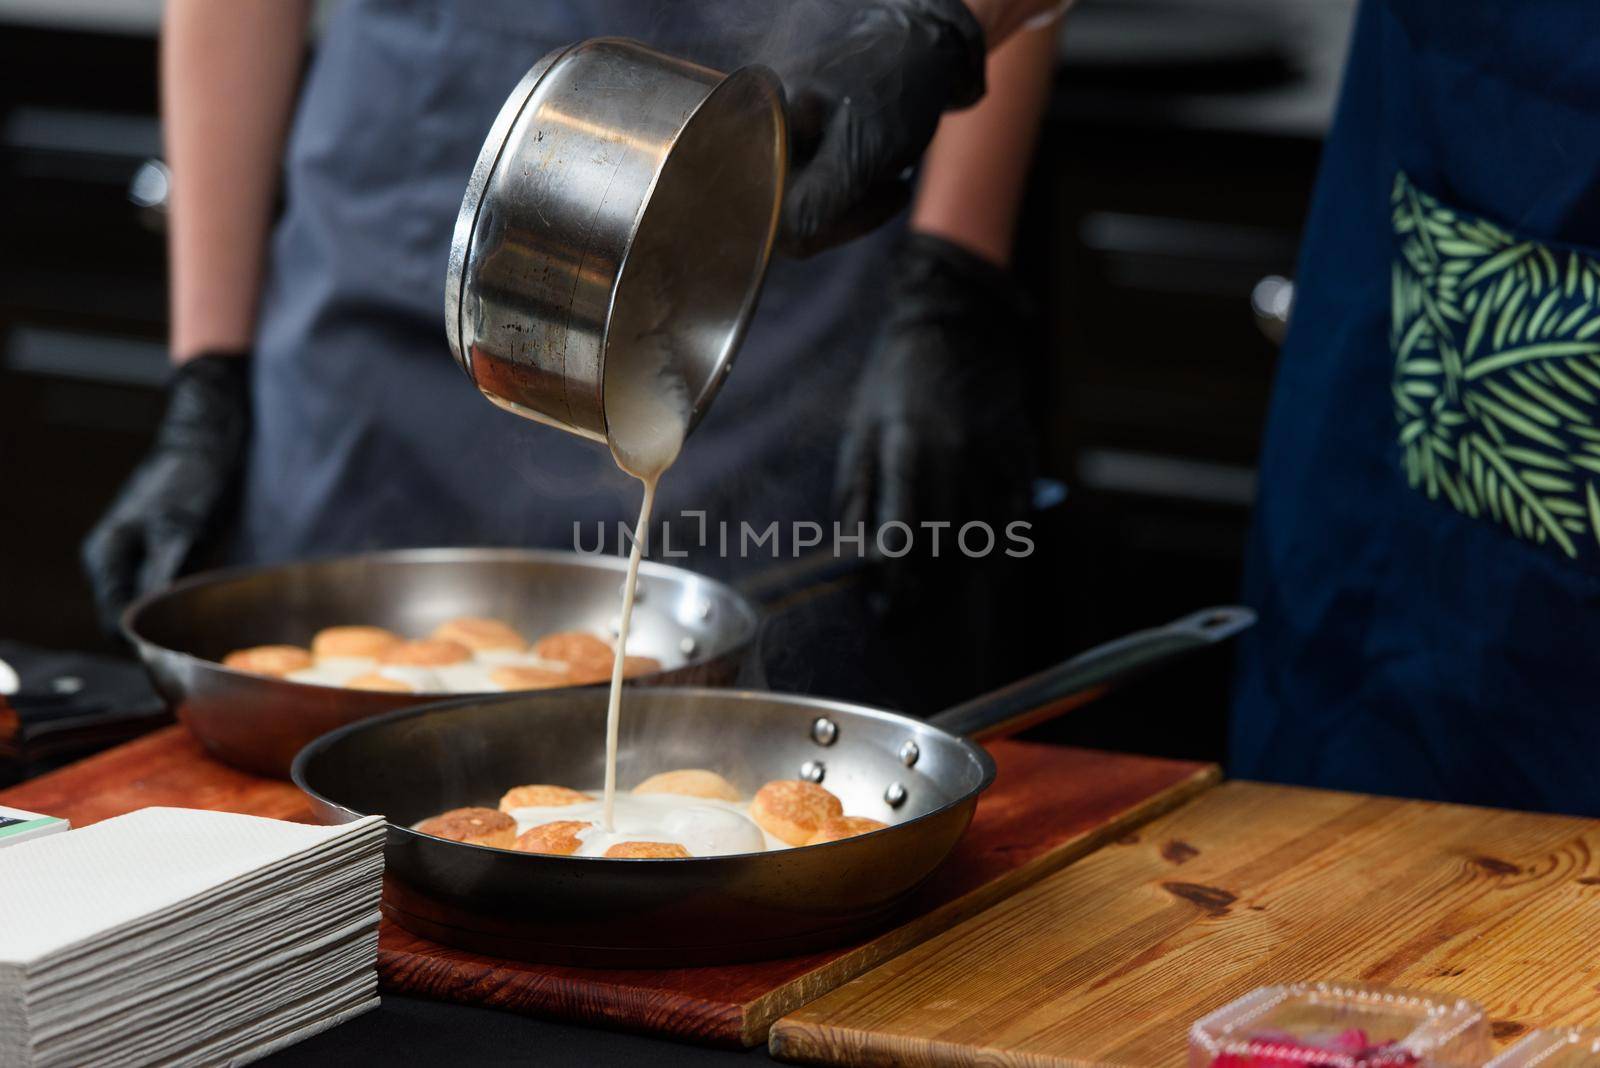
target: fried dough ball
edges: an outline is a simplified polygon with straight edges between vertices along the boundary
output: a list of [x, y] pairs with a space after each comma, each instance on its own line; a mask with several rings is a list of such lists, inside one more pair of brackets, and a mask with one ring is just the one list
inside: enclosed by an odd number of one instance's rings
[[306, 649], [289, 645], [264, 645], [231, 652], [222, 661], [223, 666], [255, 674], [282, 677], [290, 673], [312, 667], [313, 657]]
[[554, 688], [571, 685], [572, 681], [567, 673], [529, 666], [508, 665], [493, 669], [489, 675], [490, 681], [508, 691], [529, 690]]
[[[614, 657], [609, 657], [603, 662], [596, 660], [569, 665], [567, 675], [568, 685], [586, 685], [610, 680], [614, 666]], [[654, 658], [628, 655], [624, 657], [623, 678], [632, 678], [657, 672], [662, 668], [660, 662]]]
[[550, 634], [538, 639], [533, 648], [534, 654], [541, 659], [560, 662], [566, 664], [570, 672], [603, 663], [608, 677], [615, 651], [609, 643], [593, 634], [576, 631], [565, 631]]
[[885, 828], [887, 824], [877, 820], [865, 817], [839, 816], [824, 821], [813, 836], [806, 844], [817, 845], [849, 838]]
[[750, 805], [749, 815], [763, 830], [791, 846], [807, 844], [825, 822], [843, 815], [842, 804], [838, 798], [817, 784], [799, 780], [776, 780], [767, 783], [757, 791]]
[[531, 784], [515, 787], [507, 791], [500, 800], [499, 809], [505, 813], [518, 808], [564, 806], [586, 802], [593, 800], [586, 794], [560, 785]]
[[681, 845], [676, 843], [644, 841], [630, 841], [614, 844], [605, 850], [603, 857], [618, 859], [677, 859], [688, 858], [692, 855]]
[[588, 685], [604, 682], [609, 682], [613, 668], [612, 662], [608, 660], [604, 663], [595, 660], [569, 664], [564, 677], [566, 685]]
[[399, 642], [383, 651], [378, 658], [382, 664], [433, 667], [461, 663], [471, 659], [471, 650], [460, 642], [431, 638]]
[[513, 848], [519, 851], [553, 855], [573, 855], [582, 844], [578, 836], [579, 832], [592, 826], [589, 821], [555, 821], [530, 828], [515, 839]]
[[422, 822], [416, 828], [419, 832], [463, 843], [510, 849], [516, 836], [516, 823], [511, 817], [497, 810], [483, 807], [466, 807], [449, 811]]
[[353, 625], [349, 626], [335, 626], [322, 629], [313, 637], [312, 650], [318, 658], [375, 658], [402, 640], [397, 634], [382, 627]]
[[484, 617], [462, 616], [441, 623], [430, 635], [434, 639], [456, 642], [474, 651], [485, 651], [502, 650], [520, 652], [526, 649], [528, 644], [521, 634], [503, 621]]
[[633, 794], [672, 794], [736, 802], [740, 800], [740, 794], [728, 780], [716, 773], [705, 769], [679, 769], [652, 775], [633, 788]]
[[419, 692], [411, 684], [403, 680], [390, 677], [377, 672], [369, 672], [351, 679], [344, 684], [346, 688], [371, 691], [402, 693]]
[[623, 673], [626, 679], [659, 672], [662, 668], [661, 662], [654, 658], [645, 656], [625, 655]]

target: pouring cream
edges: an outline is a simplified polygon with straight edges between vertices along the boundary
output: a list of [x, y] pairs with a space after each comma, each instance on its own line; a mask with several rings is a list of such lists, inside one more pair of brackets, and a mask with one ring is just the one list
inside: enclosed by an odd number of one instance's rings
[[624, 660], [635, 599], [638, 573], [647, 537], [649, 520], [659, 478], [677, 458], [688, 430], [690, 405], [687, 383], [673, 367], [666, 345], [654, 343], [661, 335], [642, 335], [626, 373], [607, 375], [607, 422], [610, 442], [618, 467], [643, 483], [643, 495], [624, 584], [608, 703], [602, 826], [607, 833], [615, 830], [616, 773]]

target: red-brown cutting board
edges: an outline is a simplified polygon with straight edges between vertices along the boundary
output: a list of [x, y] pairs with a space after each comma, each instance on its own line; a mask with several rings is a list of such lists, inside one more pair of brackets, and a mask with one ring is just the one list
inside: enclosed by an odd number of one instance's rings
[[[904, 924], [859, 945], [799, 958], [733, 966], [672, 970], [590, 970], [504, 961], [441, 947], [385, 921], [380, 939], [379, 966], [382, 989], [720, 1045], [751, 1045], [763, 1042], [773, 1020], [1172, 808], [1216, 781], [1217, 770], [1209, 765], [998, 740], [988, 746], [998, 765], [998, 778], [979, 804], [972, 826], [949, 861], [920, 893]], [[246, 774], [208, 759], [184, 729], [173, 726], [0, 794], [2, 804], [69, 818], [76, 827], [148, 805], [171, 805], [234, 811], [309, 821], [310, 809], [295, 786]]]

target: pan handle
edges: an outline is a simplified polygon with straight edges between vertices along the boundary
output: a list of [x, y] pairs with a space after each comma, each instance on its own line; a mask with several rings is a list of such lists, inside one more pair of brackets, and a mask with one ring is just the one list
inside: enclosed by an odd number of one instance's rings
[[1180, 655], [1224, 641], [1251, 626], [1257, 618], [1251, 609], [1237, 605], [1208, 608], [1159, 627], [1138, 631], [1087, 650], [1051, 668], [931, 716], [929, 722], [945, 730], [978, 740], [1012, 734], [1095, 699], [1113, 682]]

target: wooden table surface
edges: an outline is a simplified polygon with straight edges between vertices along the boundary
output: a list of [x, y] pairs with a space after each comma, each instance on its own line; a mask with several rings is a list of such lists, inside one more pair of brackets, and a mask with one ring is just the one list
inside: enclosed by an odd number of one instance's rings
[[[716, 968], [601, 970], [521, 963], [441, 947], [385, 921], [380, 932], [379, 973], [383, 989], [715, 1044], [748, 1045], [765, 1041], [769, 1024], [779, 1016], [1187, 800], [1216, 781], [1217, 769], [1210, 765], [1003, 741], [989, 745], [999, 772], [953, 856], [918, 893], [901, 924], [859, 944], [802, 957]], [[312, 818], [305, 797], [290, 783], [260, 778], [210, 760], [184, 729], [174, 726], [0, 794], [0, 803], [69, 818], [78, 826], [152, 804], [210, 808], [297, 820]]]
[[1504, 1044], [1532, 1027], [1600, 1024], [1600, 822], [1231, 781], [782, 1019], [771, 1030], [771, 1050], [781, 1058], [817, 1063], [1182, 1066], [1190, 1022], [1255, 987], [1294, 980], [1362, 980], [1475, 998], [1490, 1011], [1495, 1038]]

